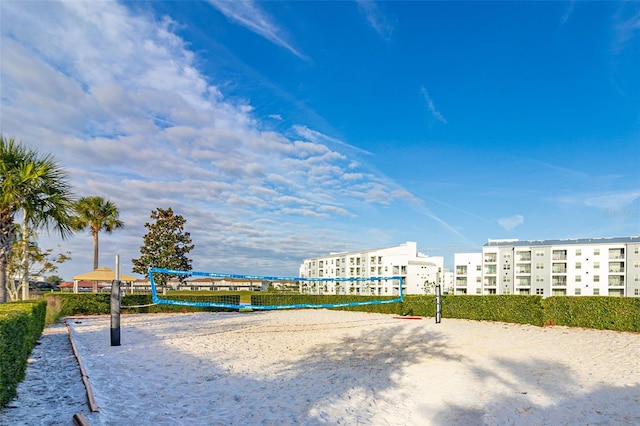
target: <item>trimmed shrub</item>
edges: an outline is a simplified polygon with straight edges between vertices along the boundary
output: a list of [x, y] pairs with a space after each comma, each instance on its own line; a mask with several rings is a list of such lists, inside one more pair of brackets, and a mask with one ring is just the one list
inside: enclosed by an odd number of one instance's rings
[[544, 322], [548, 325], [559, 325], [573, 327], [580, 327], [607, 330], [640, 332], [640, 298], [587, 296], [581, 297], [555, 296], [543, 300], [544, 314]]
[[461, 295], [442, 295], [442, 318], [458, 318], [462, 319], [496, 321], [540, 326], [544, 325], [544, 315], [540, 296], [512, 295], [493, 295], [489, 296]]
[[3, 407], [15, 397], [18, 384], [24, 379], [28, 358], [41, 334], [45, 324], [46, 306], [46, 301], [36, 302], [14, 302], [0, 305], [0, 407]]

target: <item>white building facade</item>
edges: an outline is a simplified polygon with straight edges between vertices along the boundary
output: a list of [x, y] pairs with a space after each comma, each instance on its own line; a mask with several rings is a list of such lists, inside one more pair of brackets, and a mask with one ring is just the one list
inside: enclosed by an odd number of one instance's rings
[[640, 297], [640, 237], [602, 238], [551, 240], [490, 240], [482, 247], [482, 253], [458, 253], [454, 255], [454, 293], [474, 295], [505, 294], [532, 294], [546, 297], [559, 295], [576, 296], [621, 296]]
[[[434, 294], [436, 284], [443, 284], [444, 277], [443, 268], [444, 261], [443, 257], [425, 255], [417, 252], [417, 244], [413, 242], [407, 242], [400, 245], [352, 252], [332, 253], [326, 256], [305, 259], [299, 269], [299, 276], [303, 278], [380, 278], [396, 276], [403, 276], [403, 294]], [[316, 288], [310, 291], [325, 294], [348, 294], [394, 296], [399, 294], [398, 281], [381, 279], [369, 281], [335, 281], [328, 280], [318, 283]]]

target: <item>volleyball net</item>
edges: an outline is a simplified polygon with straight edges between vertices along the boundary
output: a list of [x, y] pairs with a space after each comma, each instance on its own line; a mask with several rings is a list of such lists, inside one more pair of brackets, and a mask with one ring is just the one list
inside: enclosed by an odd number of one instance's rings
[[[404, 297], [403, 285], [404, 281], [402, 276], [375, 277], [324, 278], [267, 276], [187, 271], [159, 268], [150, 268], [148, 273], [153, 304], [219, 308], [235, 310], [266, 310], [316, 308], [337, 308], [385, 304], [402, 302]], [[190, 290], [211, 290], [210, 294], [215, 295], [215, 301], [195, 300], [183, 300], [174, 294], [159, 296], [158, 285], [166, 288], [171, 277], [177, 278], [180, 284], [176, 288], [186, 287]], [[251, 291], [250, 302], [242, 302], [238, 292]]]

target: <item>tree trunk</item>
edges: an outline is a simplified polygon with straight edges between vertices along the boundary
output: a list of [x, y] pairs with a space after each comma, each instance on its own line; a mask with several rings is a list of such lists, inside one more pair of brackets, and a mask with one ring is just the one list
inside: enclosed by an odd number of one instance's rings
[[94, 270], [98, 269], [98, 262], [99, 264], [98, 257], [99, 253], [98, 248], [98, 233], [97, 231], [92, 233], [94, 238], [93, 243], [93, 258], [94, 256], [93, 264], [93, 268]]
[[9, 256], [12, 248], [15, 231], [13, 220], [11, 216], [6, 214], [0, 214], [0, 303], [7, 303], [7, 269]]
[[[0, 254], [0, 303], [7, 303], [7, 289], [6, 282], [7, 259], [4, 254]], [[4, 251], [1, 248], [0, 251]]]
[[28, 254], [29, 232], [26, 215], [25, 215], [22, 226], [22, 237], [20, 243], [21, 253], [21, 257], [19, 265], [20, 281], [19, 281], [22, 286], [22, 300], [29, 300], [29, 275]]

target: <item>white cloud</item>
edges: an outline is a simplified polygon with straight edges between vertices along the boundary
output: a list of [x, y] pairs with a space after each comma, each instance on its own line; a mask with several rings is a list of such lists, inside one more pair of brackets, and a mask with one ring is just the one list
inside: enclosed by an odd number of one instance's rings
[[373, 29], [377, 32], [379, 36], [385, 40], [390, 40], [394, 29], [393, 25], [388, 20], [384, 13], [380, 9], [377, 2], [373, 0], [356, 0], [359, 9]]
[[629, 191], [621, 192], [611, 194], [607, 194], [595, 196], [584, 199], [584, 205], [592, 207], [597, 207], [603, 209], [617, 209], [626, 207], [630, 205], [635, 201], [640, 198], [640, 190], [633, 190]]
[[[257, 265], [267, 265], [269, 274], [297, 270], [297, 262], [312, 253], [343, 250], [348, 236], [338, 234], [332, 219], [357, 217], [357, 209], [364, 204], [386, 204], [409, 197], [388, 180], [365, 171], [353, 155], [367, 152], [302, 125], [294, 125], [295, 140], [284, 134], [264, 129], [249, 103], [226, 99], [218, 88], [196, 68], [197, 58], [173, 31], [177, 23], [134, 13], [124, 5], [114, 2], [3, 2], [0, 74], [3, 91], [0, 124], [4, 134], [53, 154], [67, 171], [79, 195], [101, 195], [117, 203], [126, 227], [101, 239], [101, 264], [109, 263], [110, 249], [118, 250], [126, 267], [129, 258], [137, 257], [151, 209], [171, 207], [184, 214], [196, 247], [194, 266], [198, 269], [254, 272]], [[79, 235], [64, 244], [75, 253], [66, 278], [91, 266], [89, 235]], [[273, 262], [278, 252], [298, 260]], [[316, 242], [318, 236], [329, 237], [321, 246]]]
[[435, 119], [443, 123], [443, 124], [447, 124], [447, 121], [442, 115], [436, 108], [435, 105], [429, 95], [428, 91], [423, 87], [421, 87], [421, 93], [427, 103], [427, 106], [429, 111]]
[[524, 223], [524, 216], [519, 214], [508, 217], [497, 219], [498, 224], [507, 231], [511, 231], [518, 226]]
[[257, 3], [252, 0], [235, 1], [221, 0], [207, 0], [210, 4], [231, 20], [234, 21], [275, 44], [285, 48], [303, 60], [307, 60], [306, 56], [294, 47], [286, 38], [283, 34], [283, 30], [279, 27], [265, 11], [261, 9]]

